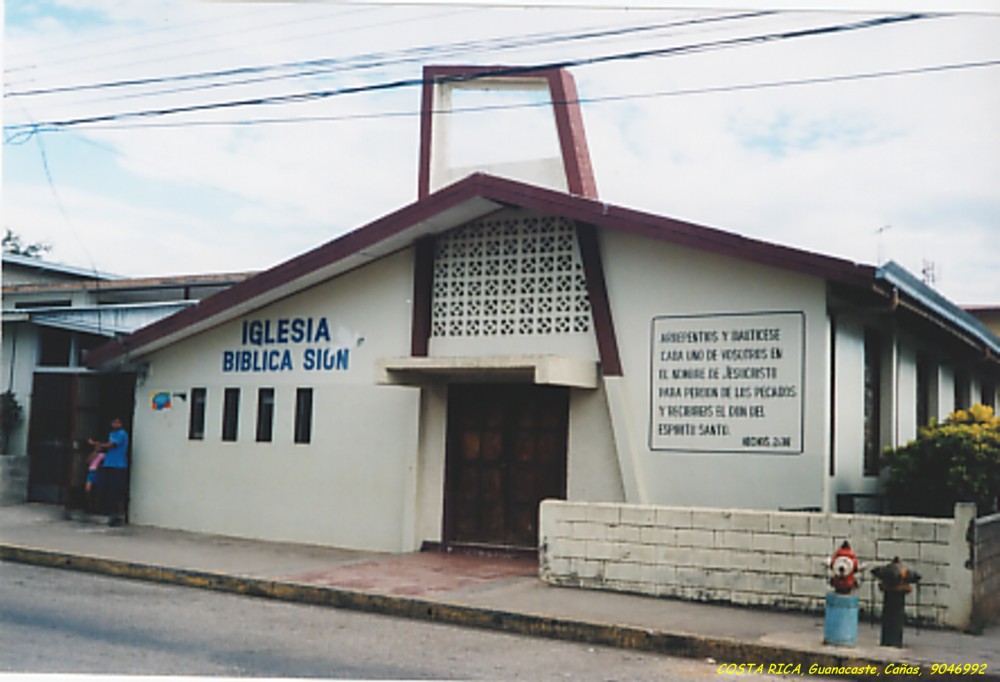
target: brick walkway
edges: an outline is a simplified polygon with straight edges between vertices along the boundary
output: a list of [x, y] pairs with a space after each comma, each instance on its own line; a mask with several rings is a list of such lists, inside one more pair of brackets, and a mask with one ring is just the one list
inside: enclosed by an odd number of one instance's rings
[[371, 561], [343, 564], [329, 569], [281, 576], [286, 580], [330, 587], [335, 587], [387, 594], [411, 596], [425, 596], [472, 588], [478, 585], [493, 585], [505, 579], [537, 575], [538, 561], [533, 558], [485, 556], [424, 552]]

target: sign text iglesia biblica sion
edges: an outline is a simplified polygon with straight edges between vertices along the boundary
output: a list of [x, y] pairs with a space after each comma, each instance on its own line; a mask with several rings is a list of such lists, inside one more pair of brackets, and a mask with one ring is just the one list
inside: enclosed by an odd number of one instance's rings
[[349, 348], [333, 346], [329, 322], [326, 317], [298, 317], [258, 320], [244, 320], [242, 324], [241, 343], [242, 348], [222, 351], [222, 372], [282, 372], [300, 369], [307, 371], [346, 371], [349, 367]]

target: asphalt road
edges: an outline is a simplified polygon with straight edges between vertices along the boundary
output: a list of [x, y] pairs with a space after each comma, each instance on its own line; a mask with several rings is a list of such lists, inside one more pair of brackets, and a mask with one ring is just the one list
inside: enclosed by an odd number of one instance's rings
[[[75, 572], [0, 562], [0, 672], [257, 677], [314, 677], [344, 679], [639, 680], [719, 680], [718, 664], [478, 630], [171, 586], [149, 584]], [[786, 676], [753, 679], [792, 679]]]

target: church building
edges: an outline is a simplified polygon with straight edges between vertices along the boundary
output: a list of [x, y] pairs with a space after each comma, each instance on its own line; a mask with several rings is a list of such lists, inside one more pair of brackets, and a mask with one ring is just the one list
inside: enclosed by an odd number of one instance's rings
[[[535, 548], [542, 499], [758, 509], [857, 511], [877, 501], [881, 449], [915, 438], [918, 426], [976, 401], [995, 404], [1000, 373], [1000, 340], [978, 321], [894, 263], [877, 268], [602, 202], [598, 197], [573, 80], [563, 69], [526, 72], [468, 67], [426, 67], [424, 76], [418, 197], [416, 201], [87, 354], [91, 368], [135, 373], [130, 517], [134, 523], [236, 536], [385, 551], [440, 547]], [[531, 163], [458, 167], [448, 162], [449, 108], [458, 89], [521, 88], [549, 97], [560, 156]]]

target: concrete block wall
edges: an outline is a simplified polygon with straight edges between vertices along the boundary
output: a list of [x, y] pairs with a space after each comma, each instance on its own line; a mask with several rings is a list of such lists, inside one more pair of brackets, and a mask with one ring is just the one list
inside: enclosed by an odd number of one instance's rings
[[0, 454], [0, 506], [10, 506], [24, 503], [27, 498], [27, 488], [29, 473], [29, 460], [27, 455], [12, 455]]
[[[826, 561], [846, 538], [867, 568], [899, 558], [922, 575], [920, 586], [907, 600], [908, 616], [926, 624], [964, 628], [971, 618], [971, 571], [965, 565], [969, 555], [966, 533], [975, 511], [959, 504], [954, 520], [819, 513], [645, 506], [611, 503], [583, 503], [549, 500], [542, 503], [540, 523], [540, 576], [552, 584], [686, 599], [819, 612], [823, 609], [829, 576]], [[882, 599], [871, 575], [866, 572], [858, 593], [864, 611], [879, 611]]]
[[1000, 514], [996, 514], [975, 520], [974, 547], [973, 553], [974, 561], [974, 620], [976, 625], [1000, 621]]

